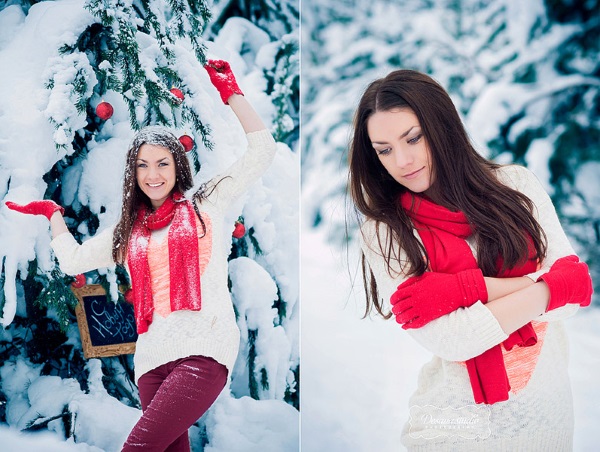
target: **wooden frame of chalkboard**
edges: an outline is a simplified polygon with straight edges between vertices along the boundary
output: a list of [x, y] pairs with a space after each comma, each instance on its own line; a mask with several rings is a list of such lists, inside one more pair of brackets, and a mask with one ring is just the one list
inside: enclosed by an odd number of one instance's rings
[[108, 299], [106, 292], [101, 285], [87, 285], [80, 288], [71, 288], [79, 302], [75, 310], [85, 359], [100, 357], [106, 357], [127, 354], [133, 354], [135, 350], [135, 341], [137, 337], [133, 308], [130, 304], [122, 302], [116, 304]]

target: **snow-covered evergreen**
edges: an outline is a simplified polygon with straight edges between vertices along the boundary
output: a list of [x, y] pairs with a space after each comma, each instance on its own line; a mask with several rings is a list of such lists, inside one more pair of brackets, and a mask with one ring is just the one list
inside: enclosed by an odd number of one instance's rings
[[[242, 12], [231, 8], [232, 2], [193, 0], [162, 1], [62, 0], [54, 2], [0, 2], [0, 199], [22, 202], [49, 197], [65, 207], [67, 224], [78, 239], [85, 240], [117, 221], [120, 211], [124, 156], [134, 131], [146, 125], [159, 123], [192, 137], [196, 145], [189, 155], [198, 185], [222, 171], [246, 151], [246, 138], [231, 110], [223, 104], [202, 66], [210, 58], [228, 59], [245, 94], [269, 126], [280, 144], [272, 167], [229, 212], [227, 236], [232, 234], [235, 221], [243, 221], [247, 233], [231, 242], [230, 279], [242, 342], [232, 381], [211, 410], [191, 430], [195, 450], [297, 450], [299, 390], [298, 219], [299, 212], [298, 99], [298, 9], [295, 3], [259, 2], [272, 13], [238, 17]], [[75, 318], [69, 312], [71, 278], [60, 273], [49, 246], [48, 221], [11, 212], [3, 204], [0, 208], [0, 320], [0, 423], [8, 424], [10, 430], [0, 429], [0, 436], [18, 444], [17, 430], [50, 430], [57, 439], [86, 450], [118, 450], [140, 413], [130, 356], [84, 360]], [[128, 281], [122, 270], [104, 269], [86, 274], [88, 283], [104, 283], [113, 299], [121, 297], [116, 288]], [[100, 102], [110, 102], [115, 113], [105, 121], [94, 111]], [[173, 87], [184, 92], [183, 103], [170, 91]], [[236, 432], [236, 449], [230, 446], [232, 430]], [[240, 285], [249, 278], [252, 293]]]

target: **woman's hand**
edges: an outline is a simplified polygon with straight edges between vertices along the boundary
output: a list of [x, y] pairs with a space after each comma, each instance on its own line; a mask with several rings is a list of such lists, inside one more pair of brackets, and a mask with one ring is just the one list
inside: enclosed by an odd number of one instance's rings
[[64, 213], [64, 209], [53, 201], [51, 200], [42, 200], [40, 201], [34, 201], [24, 205], [22, 205], [9, 201], [6, 202], [7, 207], [10, 209], [21, 213], [35, 215], [43, 215], [50, 221], [54, 213], [58, 211], [63, 215]]
[[460, 272], [456, 274], [448, 274], [433, 272], [427, 272], [420, 276], [410, 278], [398, 287], [395, 293], [391, 296], [390, 301], [393, 306], [392, 311], [396, 317], [396, 321], [401, 324], [403, 329], [420, 328], [428, 323], [461, 307], [469, 307], [478, 301], [487, 302], [488, 295], [484, 278], [480, 269], [474, 269]]
[[589, 269], [586, 263], [579, 261], [578, 257], [574, 255], [570, 255], [559, 259], [553, 264], [548, 273], [541, 276], [537, 281], [544, 281], [548, 286], [550, 293], [550, 299], [547, 306], [546, 312], [559, 308], [569, 303], [577, 303], [584, 307], [590, 305], [593, 289]]
[[229, 63], [223, 60], [208, 60], [208, 64], [204, 66], [212, 83], [218, 90], [224, 104], [229, 105], [228, 99], [235, 94], [244, 95], [238, 85], [234, 75], [231, 70]]
[[43, 200], [39, 201], [34, 201], [24, 205], [17, 204], [8, 200], [6, 204], [9, 209], [22, 213], [33, 215], [44, 215], [50, 221], [52, 236], [54, 238], [63, 233], [69, 231], [62, 215], [64, 215], [64, 209], [52, 200]]
[[228, 62], [221, 60], [209, 60], [205, 67], [212, 83], [217, 89], [224, 103], [230, 106], [240, 122], [245, 132], [249, 133], [265, 129], [266, 128], [261, 119], [246, 99], [238, 85]]

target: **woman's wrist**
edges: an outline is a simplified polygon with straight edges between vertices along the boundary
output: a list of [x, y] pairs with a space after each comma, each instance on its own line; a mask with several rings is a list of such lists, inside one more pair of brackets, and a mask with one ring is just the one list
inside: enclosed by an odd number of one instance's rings
[[527, 277], [502, 278], [488, 277], [484, 277], [485, 282], [488, 294], [488, 301], [492, 301], [510, 294], [521, 290], [534, 284], [534, 281]]
[[50, 219], [52, 237], [55, 238], [65, 232], [69, 232], [63, 217], [60, 211], [55, 211]]
[[545, 313], [547, 308], [550, 297], [550, 292], [548, 286], [542, 282], [529, 284], [529, 285], [522, 289], [497, 299], [486, 304], [486, 306], [496, 318], [504, 331], [508, 334], [510, 334], [529, 322], [535, 319]]
[[262, 120], [247, 100], [243, 95], [234, 94], [228, 98], [229, 105], [240, 122], [246, 134], [265, 129], [265, 126]]

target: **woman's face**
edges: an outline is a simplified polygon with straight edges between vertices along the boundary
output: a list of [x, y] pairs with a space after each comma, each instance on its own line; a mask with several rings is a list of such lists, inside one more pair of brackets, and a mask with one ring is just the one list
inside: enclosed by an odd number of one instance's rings
[[375, 112], [367, 121], [367, 131], [374, 150], [383, 166], [394, 180], [414, 193], [422, 193], [429, 189], [433, 181], [433, 170], [428, 146], [417, 117], [411, 109], [403, 108], [386, 111]]
[[139, 149], [136, 161], [136, 181], [141, 190], [147, 195], [155, 209], [161, 206], [171, 193], [175, 185], [176, 177], [176, 172], [174, 160], [172, 155], [167, 148], [161, 146], [149, 144], [143, 144]]

